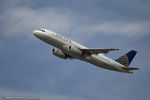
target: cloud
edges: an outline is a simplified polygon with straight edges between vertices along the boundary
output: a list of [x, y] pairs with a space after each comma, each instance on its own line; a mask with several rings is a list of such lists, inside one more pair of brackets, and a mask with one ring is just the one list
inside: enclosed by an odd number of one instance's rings
[[113, 21], [107, 22], [109, 21], [104, 21], [98, 24], [89, 24], [83, 25], [78, 27], [77, 25], [75, 30], [74, 28], [74, 31], [72, 35], [74, 40], [80, 41], [80, 42], [82, 41], [83, 42], [98, 36], [111, 36], [109, 37], [115, 36], [127, 38], [141, 38], [150, 34], [150, 23], [149, 21], [145, 22], [133, 22], [125, 21], [121, 21], [115, 20], [117, 21]]
[[[3, 36], [7, 37], [20, 36], [26, 36], [30, 38], [33, 36], [31, 32], [35, 29], [44, 28], [53, 30], [62, 34], [66, 34], [66, 32], [71, 33], [72, 31], [72, 35], [75, 40], [83, 40], [83, 35], [85, 40], [96, 36], [99, 34], [114, 35], [118, 35], [127, 37], [144, 36], [150, 32], [150, 23], [149, 21], [145, 22], [140, 22], [136, 21], [136, 22], [120, 20], [108, 21], [104, 20], [96, 24], [90, 23], [83, 23], [86, 21], [92, 20], [92, 18], [86, 16], [78, 13], [68, 8], [56, 8], [48, 7], [36, 9], [31, 8], [27, 7], [14, 6], [14, 7], [7, 9], [4, 12], [0, 17], [0, 21], [5, 24], [1, 27], [3, 27]], [[117, 12], [111, 12], [113, 13], [111, 14], [115, 13]]]
[[111, 34], [109, 35], [114, 34], [112, 35], [116, 34], [125, 36], [129, 36], [133, 37], [131, 36], [142, 35], [149, 34], [150, 32], [150, 22], [128, 22], [120, 21], [117, 21], [113, 22], [105, 22], [101, 24], [97, 25], [92, 26], [94, 27], [88, 28], [90, 33], [96, 33], [100, 32], [98, 33]]
[[[71, 16], [66, 13], [68, 12], [61, 12], [56, 9], [50, 8], [45, 8], [37, 10], [32, 9], [25, 7], [15, 7], [17, 8], [8, 9], [0, 18], [0, 22], [1, 20], [4, 24], [4, 30], [3, 28], [4, 34], [2, 34], [6, 37], [10, 37], [14, 36], [21, 35], [31, 36], [33, 30], [39, 28], [47, 28], [52, 29], [56, 31], [59, 31], [64, 30], [62, 31], [68, 30], [71, 26], [72, 22], [72, 18], [68, 16]], [[69, 11], [68, 13], [70, 13]]]

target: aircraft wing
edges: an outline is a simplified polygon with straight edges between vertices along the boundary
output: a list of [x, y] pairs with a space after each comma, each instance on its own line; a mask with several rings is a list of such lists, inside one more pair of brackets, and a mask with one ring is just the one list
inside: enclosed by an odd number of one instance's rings
[[104, 53], [108, 53], [110, 51], [118, 50], [120, 49], [112, 48], [102, 49], [94, 48], [96, 49], [92, 48], [88, 48], [90, 49], [80, 49], [84, 52], [82, 53], [93, 54]]

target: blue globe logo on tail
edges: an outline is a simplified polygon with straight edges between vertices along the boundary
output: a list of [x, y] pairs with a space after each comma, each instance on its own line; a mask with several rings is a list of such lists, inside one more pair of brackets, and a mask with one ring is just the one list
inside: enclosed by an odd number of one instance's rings
[[128, 67], [135, 56], [137, 52], [134, 50], [132, 50], [130, 51], [124, 55], [116, 59], [115, 61], [127, 67]]

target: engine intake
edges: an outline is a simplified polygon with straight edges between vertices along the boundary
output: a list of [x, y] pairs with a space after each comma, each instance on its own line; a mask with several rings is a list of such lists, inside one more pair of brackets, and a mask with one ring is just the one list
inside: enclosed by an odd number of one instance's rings
[[67, 57], [67, 56], [64, 52], [59, 49], [54, 48], [52, 51], [52, 54], [60, 58], [66, 59]]

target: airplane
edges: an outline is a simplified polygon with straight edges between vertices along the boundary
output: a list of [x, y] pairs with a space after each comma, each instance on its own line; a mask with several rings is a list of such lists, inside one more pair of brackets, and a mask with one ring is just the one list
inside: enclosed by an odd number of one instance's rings
[[102, 68], [111, 70], [126, 73], [133, 73], [133, 70], [139, 70], [139, 68], [132, 67], [128, 67], [135, 56], [137, 52], [134, 50], [132, 50], [120, 57], [115, 60], [112, 59], [105, 56], [104, 54], [106, 54], [111, 51], [115, 51], [120, 49], [112, 48], [101, 49], [97, 48], [88, 48], [76, 42], [61, 35], [57, 33], [50, 30], [45, 29], [41, 29], [39, 30], [34, 30], [33, 33], [36, 37], [45, 42], [55, 47], [57, 47], [52, 49], [52, 54], [60, 58], [65, 59], [77, 59], [90, 63], [94, 65]]

